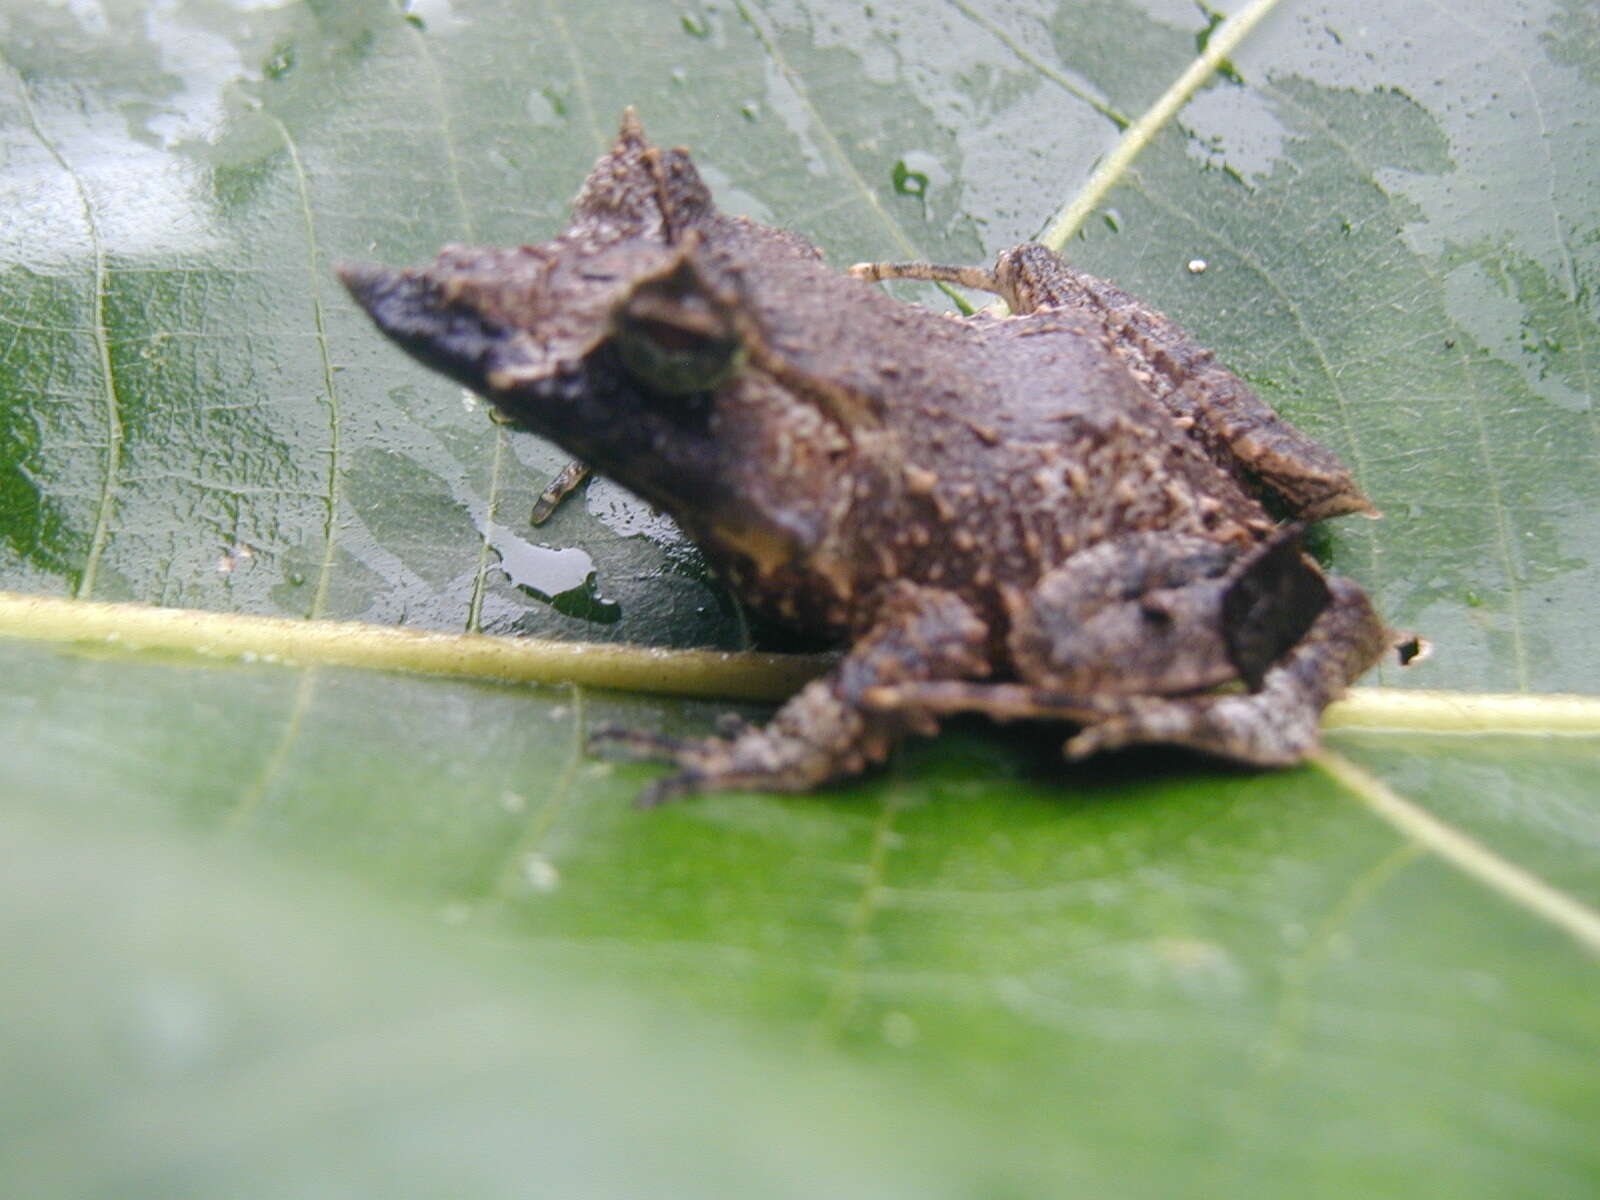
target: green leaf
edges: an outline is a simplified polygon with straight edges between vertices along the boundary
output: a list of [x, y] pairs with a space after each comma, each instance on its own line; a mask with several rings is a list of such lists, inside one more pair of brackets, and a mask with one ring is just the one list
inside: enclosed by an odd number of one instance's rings
[[[1590, 1196], [1600, 1178], [1594, 1006], [1600, 875], [1596, 739], [1338, 732], [1324, 764], [1251, 776], [1175, 755], [1129, 756], [1068, 771], [1041, 734], [962, 724], [862, 780], [808, 797], [713, 796], [645, 815], [627, 801], [657, 768], [588, 759], [583, 733], [599, 721], [700, 732], [722, 706], [569, 687], [523, 687], [11, 641], [0, 642], [0, 936], [13, 986], [0, 993], [0, 1174], [31, 1195], [626, 1194]], [[658, 645], [740, 647], [748, 633], [690, 545], [635, 500], [598, 481], [535, 531], [523, 519], [562, 453], [495, 428], [459, 390], [418, 369], [375, 334], [331, 278], [335, 261], [421, 262], [443, 241], [519, 242], [547, 237], [628, 102], [662, 142], [689, 142], [724, 206], [809, 233], [836, 264], [881, 257], [974, 263], [1039, 232], [1217, 31], [1209, 11], [1174, 3], [609, 5], [184, 3], [6, 7], [0, 30], [0, 321], [0, 588], [97, 600]], [[1600, 346], [1600, 24], [1590, 3], [1314, 4], [1284, 3], [1132, 161], [1066, 252], [1178, 317], [1287, 415], [1343, 452], [1387, 517], [1321, 529], [1317, 550], [1439, 650], [1397, 685], [1542, 692], [1595, 690]]]

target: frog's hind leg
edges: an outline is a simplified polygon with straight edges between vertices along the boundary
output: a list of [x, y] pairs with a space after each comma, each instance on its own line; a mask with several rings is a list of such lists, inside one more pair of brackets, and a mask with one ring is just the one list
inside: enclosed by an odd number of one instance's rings
[[881, 282], [889, 280], [906, 280], [948, 284], [1003, 296], [1000, 284], [993, 273], [984, 268], [933, 264], [920, 262], [865, 262], [852, 265], [847, 274], [866, 282]]
[[1183, 696], [1084, 694], [1028, 683], [989, 684], [954, 681], [912, 681], [870, 689], [864, 697], [867, 704], [886, 710], [937, 717], [972, 711], [1001, 719], [1063, 720], [1085, 727], [1064, 746], [1068, 756], [1075, 759], [1135, 744], [1173, 744], [1257, 766], [1287, 766], [1299, 761], [1318, 746], [1321, 711], [1398, 640], [1377, 617], [1361, 589], [1345, 579], [1329, 579], [1331, 599], [1305, 636], [1264, 673], [1258, 690], [1251, 692], [1210, 692]]
[[879, 711], [899, 713], [907, 717], [925, 716], [933, 718], [975, 713], [998, 721], [1031, 720], [1056, 720], [1088, 725], [1117, 716], [1125, 706], [1121, 698], [1091, 696], [1029, 683], [993, 683], [958, 680], [928, 680], [874, 686], [863, 693], [864, 704]]
[[1279, 766], [1295, 764], [1318, 747], [1321, 712], [1398, 640], [1379, 620], [1362, 590], [1348, 580], [1330, 579], [1332, 600], [1303, 640], [1265, 673], [1259, 691], [1174, 698], [1131, 697], [1121, 712], [1091, 723], [1065, 745], [1068, 757], [1076, 758], [1139, 743], [1175, 744], [1261, 766]]
[[1094, 312], [1106, 326], [1116, 350], [1156, 398], [1201, 441], [1214, 461], [1255, 490], [1264, 485], [1299, 519], [1312, 521], [1348, 513], [1377, 514], [1344, 465], [1331, 451], [1288, 423], [1172, 320], [1109, 282], [1073, 269], [1051, 250], [1035, 244], [1025, 244], [1000, 253], [993, 273], [995, 289], [1019, 315], [1054, 306]]
[[917, 679], [982, 675], [988, 670], [986, 628], [964, 602], [951, 593], [900, 582], [886, 588], [873, 629], [857, 641], [833, 673], [812, 682], [788, 701], [765, 727], [725, 728], [723, 736], [682, 740], [611, 728], [597, 730], [593, 739], [677, 764], [678, 771], [654, 783], [638, 798], [641, 806], [652, 806], [691, 792], [720, 790], [805, 791], [836, 778], [854, 774], [885, 757], [902, 732], [935, 733], [936, 723], [925, 713], [898, 714], [872, 709], [861, 698], [871, 688]]
[[1309, 522], [1348, 513], [1377, 514], [1348, 471], [1332, 452], [1288, 423], [1172, 320], [1109, 282], [1071, 268], [1055, 251], [1029, 242], [1000, 253], [994, 270], [919, 263], [859, 263], [849, 273], [866, 281], [904, 279], [953, 284], [999, 295], [1019, 317], [1047, 309], [1069, 309], [1094, 314], [1110, 334], [1114, 349], [1158, 400], [1203, 443], [1213, 461], [1255, 491], [1264, 486], [1286, 506], [1289, 515]]

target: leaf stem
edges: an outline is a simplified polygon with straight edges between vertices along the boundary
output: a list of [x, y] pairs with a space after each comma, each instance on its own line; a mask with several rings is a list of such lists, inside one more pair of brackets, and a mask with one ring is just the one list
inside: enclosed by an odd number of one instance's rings
[[1261, 20], [1275, 7], [1279, 0], [1253, 0], [1216, 27], [1202, 52], [1147, 111], [1128, 127], [1110, 154], [1103, 160], [1072, 200], [1058, 213], [1038, 242], [1058, 252], [1076, 235], [1089, 216], [1120, 181], [1132, 161]]
[[1313, 764], [1360, 799], [1371, 810], [1415, 842], [1518, 905], [1561, 927], [1590, 953], [1600, 954], [1600, 913], [1575, 898], [1555, 888], [1388, 788], [1382, 781], [1341, 756], [1324, 749], [1311, 758]]
[[1506, 694], [1362, 687], [1328, 708], [1324, 720], [1324, 729], [1456, 733], [1506, 733], [1600, 735], [1600, 697], [1565, 694], [1510, 693]]
[[131, 650], [188, 652], [212, 658], [302, 665], [328, 664], [515, 682], [565, 682], [611, 689], [742, 700], [773, 701], [784, 699], [828, 667], [826, 658], [702, 650], [673, 650], [630, 645], [445, 633], [348, 622], [221, 613], [0, 592], [0, 636], [63, 643], [112, 645]]
[[[643, 647], [638, 645], [447, 633], [346, 622], [221, 613], [0, 592], [0, 637], [48, 642], [109, 645], [126, 649], [187, 652], [213, 658], [306, 665], [327, 664], [514, 682], [569, 683], [605, 688], [735, 700], [780, 701], [832, 666], [830, 657]], [[1327, 709], [1326, 729], [1409, 732], [1600, 735], [1600, 697], [1544, 694], [1491, 694], [1362, 687]]]

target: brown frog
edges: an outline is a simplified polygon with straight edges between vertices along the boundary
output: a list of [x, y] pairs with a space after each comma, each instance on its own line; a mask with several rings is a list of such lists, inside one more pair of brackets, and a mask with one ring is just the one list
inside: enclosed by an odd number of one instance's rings
[[[903, 732], [933, 733], [944, 714], [1061, 720], [1079, 727], [1064, 748], [1071, 759], [1136, 743], [1173, 743], [1253, 765], [1291, 765], [1317, 746], [1320, 711], [1399, 640], [1352, 581], [1327, 577], [1299, 546], [1304, 522], [1374, 510], [1333, 454], [1285, 422], [1166, 317], [1034, 244], [1001, 252], [993, 270], [879, 263], [836, 274], [804, 237], [719, 213], [685, 150], [651, 146], [631, 112], [576, 197], [573, 224], [553, 241], [515, 248], [446, 247], [430, 267], [407, 271], [345, 266], [341, 278], [380, 328], [414, 356], [487, 397], [507, 420], [546, 436], [672, 515], [751, 610], [848, 646], [836, 668], [795, 695], [768, 724], [687, 741], [609, 729], [600, 735], [677, 764], [641, 801], [718, 788], [806, 790], [882, 759]], [[895, 301], [868, 282], [894, 276], [948, 281], [1000, 295], [1015, 315], [952, 317]]]

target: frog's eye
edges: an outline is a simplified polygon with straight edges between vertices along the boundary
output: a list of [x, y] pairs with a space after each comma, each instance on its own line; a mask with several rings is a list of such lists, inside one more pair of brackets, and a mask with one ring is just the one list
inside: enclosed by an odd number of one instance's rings
[[613, 340], [624, 367], [641, 385], [673, 397], [713, 391], [737, 371], [743, 360], [743, 344], [727, 311], [697, 283], [691, 271], [679, 269], [665, 276], [639, 284], [613, 314]]

